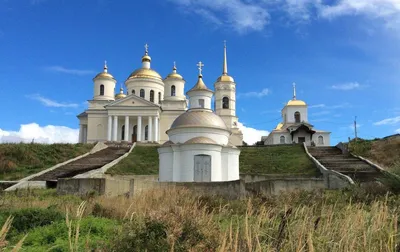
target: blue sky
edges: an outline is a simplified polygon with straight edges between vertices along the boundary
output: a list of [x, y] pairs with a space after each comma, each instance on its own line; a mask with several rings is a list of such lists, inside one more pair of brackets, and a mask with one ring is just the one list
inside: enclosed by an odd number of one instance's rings
[[312, 0], [163, 0], [142, 1], [79, 0], [0, 0], [0, 75], [1, 83], [0, 96], [3, 106], [0, 124], [0, 136], [11, 136], [22, 138], [40, 137], [51, 141], [74, 141], [77, 137], [78, 120], [75, 116], [86, 108], [86, 101], [92, 98], [93, 90], [92, 77], [102, 69], [104, 59], [108, 61], [109, 70], [118, 81], [118, 86], [124, 82], [131, 72], [140, 67], [145, 42], [149, 44], [153, 68], [165, 77], [171, 70], [173, 61], [177, 61], [178, 71], [186, 80], [186, 91], [196, 83], [197, 71], [196, 63], [201, 60], [205, 65], [203, 72], [205, 83], [211, 88], [222, 70], [223, 40], [228, 42], [228, 70], [237, 83], [237, 114], [244, 125], [245, 138], [251, 141], [273, 129], [280, 120], [280, 109], [292, 96], [292, 82], [297, 83], [297, 97], [309, 103], [309, 121], [318, 129], [332, 131], [331, 140], [333, 144], [354, 136], [352, 126], [355, 115], [359, 125], [359, 136], [365, 138], [381, 137], [400, 132], [400, 0], [338, 0], [334, 1]]

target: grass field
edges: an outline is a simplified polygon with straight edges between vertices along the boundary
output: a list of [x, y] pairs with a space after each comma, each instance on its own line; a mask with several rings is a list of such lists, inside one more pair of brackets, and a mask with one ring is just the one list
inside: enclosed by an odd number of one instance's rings
[[0, 144], [0, 180], [17, 180], [45, 169], [57, 164], [86, 153], [92, 149], [94, 145], [92, 144], [36, 144], [34, 143], [30, 144], [18, 143], [20, 144]]
[[132, 151], [127, 157], [107, 171], [108, 174], [117, 175], [115, 174], [122, 175], [147, 175], [158, 174], [159, 164], [159, 159], [158, 155], [157, 146], [139, 146], [141, 145], [135, 147]]
[[240, 173], [265, 174], [286, 174], [315, 176], [319, 174], [319, 171], [306, 154], [303, 147], [300, 145], [286, 145], [282, 146], [278, 145], [277, 146], [259, 147], [242, 147], [240, 157]]
[[71, 196], [57, 196], [54, 190], [46, 190], [20, 191], [2, 194], [0, 202], [0, 228], [6, 221], [8, 216], [14, 217], [4, 239], [0, 236], [0, 250], [10, 251], [27, 234], [20, 251], [222, 251], [328, 251], [332, 252], [341, 251], [397, 251], [400, 240], [398, 233], [398, 224], [400, 197], [396, 195], [378, 195], [355, 188], [351, 190], [335, 191], [296, 192], [275, 197], [253, 198], [242, 200], [228, 201], [220, 198], [196, 197], [186, 190], [161, 190], [149, 191], [131, 198], [121, 197], [113, 198], [90, 196], [82, 198]]

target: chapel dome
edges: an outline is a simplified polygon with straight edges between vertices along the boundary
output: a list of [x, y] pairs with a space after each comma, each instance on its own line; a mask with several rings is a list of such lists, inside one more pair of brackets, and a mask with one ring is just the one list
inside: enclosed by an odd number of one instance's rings
[[120, 93], [115, 95], [115, 99], [119, 99], [127, 97], [125, 96], [127, 95], [123, 93], [123, 89], [121, 86], [120, 91]]
[[110, 79], [114, 80], [114, 77], [109, 73], [108, 72], [107, 62], [105, 62], [103, 70], [103, 72], [101, 72], [94, 77], [94, 80], [99, 79]]
[[199, 136], [201, 137], [195, 137], [191, 139], [190, 139], [183, 144], [218, 144], [215, 141], [207, 137]]
[[152, 69], [144, 68], [140, 68], [131, 73], [129, 77], [128, 76], [128, 80], [138, 78], [144, 78], [153, 79], [162, 80], [162, 77], [157, 72]]
[[179, 74], [177, 73], [177, 69], [174, 61], [174, 65], [173, 70], [166, 78], [167, 79], [173, 78], [176, 79], [183, 80], [183, 77]]
[[287, 104], [287, 106], [305, 106], [306, 104], [304, 101], [300, 100], [289, 100]]
[[177, 118], [175, 120], [172, 124], [170, 129], [182, 128], [197, 127], [216, 128], [225, 130], [229, 130], [228, 129], [224, 121], [219, 116], [212, 112], [208, 110], [200, 109], [191, 109], [182, 114]]

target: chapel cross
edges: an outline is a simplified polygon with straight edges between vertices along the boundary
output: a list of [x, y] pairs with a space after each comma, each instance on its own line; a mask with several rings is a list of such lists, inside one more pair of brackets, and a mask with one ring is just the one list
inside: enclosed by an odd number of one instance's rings
[[204, 65], [201, 61], [197, 64], [199, 71], [199, 75], [202, 76], [202, 68]]
[[146, 43], [144, 47], [145, 47], [145, 52], [148, 53], [148, 49], [149, 47], [147, 43]]

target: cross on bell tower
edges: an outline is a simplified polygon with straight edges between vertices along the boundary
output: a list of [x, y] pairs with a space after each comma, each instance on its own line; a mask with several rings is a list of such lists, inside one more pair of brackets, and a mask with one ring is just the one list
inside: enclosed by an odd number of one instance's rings
[[198, 64], [197, 64], [199, 72], [199, 76], [202, 76], [202, 68], [204, 65], [200, 60]]

